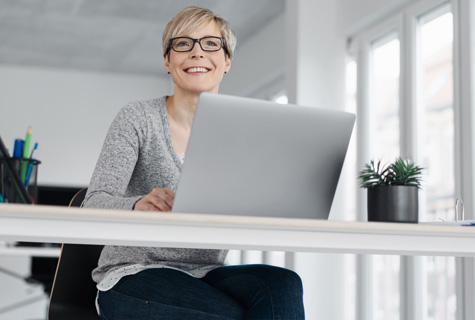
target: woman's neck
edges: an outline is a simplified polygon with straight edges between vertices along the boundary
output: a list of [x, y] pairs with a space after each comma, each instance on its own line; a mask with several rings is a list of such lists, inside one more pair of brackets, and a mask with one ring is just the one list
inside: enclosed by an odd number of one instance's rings
[[198, 101], [199, 95], [195, 94], [182, 94], [179, 90], [175, 90], [175, 94], [167, 98], [166, 105], [169, 118], [175, 123], [182, 127], [187, 128], [191, 128], [193, 121]]

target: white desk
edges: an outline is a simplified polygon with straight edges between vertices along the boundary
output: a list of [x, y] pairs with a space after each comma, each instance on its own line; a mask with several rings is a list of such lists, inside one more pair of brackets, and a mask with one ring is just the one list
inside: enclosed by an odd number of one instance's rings
[[41, 257], [56, 258], [60, 256], [61, 250], [60, 248], [55, 248], [33, 247], [0, 247], [0, 256], [22, 256], [37, 257]]
[[123, 245], [201, 248], [310, 252], [392, 254], [403, 255], [438, 255], [475, 257], [475, 227], [444, 226], [411, 224], [377, 223], [246, 217], [194, 214], [187, 214], [87, 209], [62, 207], [0, 204], [0, 240], [59, 243], [106, 244]]

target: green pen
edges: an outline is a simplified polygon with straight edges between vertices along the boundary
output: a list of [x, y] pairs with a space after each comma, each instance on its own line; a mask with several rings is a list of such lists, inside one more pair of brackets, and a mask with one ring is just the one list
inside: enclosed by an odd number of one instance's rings
[[32, 130], [30, 126], [27, 131], [23, 149], [23, 162], [21, 170], [21, 182], [24, 183], [25, 181], [28, 167], [28, 163], [27, 159], [29, 159], [29, 155], [31, 140]]

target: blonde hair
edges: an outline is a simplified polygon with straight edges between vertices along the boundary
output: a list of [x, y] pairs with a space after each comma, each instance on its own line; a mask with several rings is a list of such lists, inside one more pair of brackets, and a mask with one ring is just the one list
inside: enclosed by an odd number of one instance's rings
[[179, 12], [176, 15], [167, 25], [164, 31], [162, 39], [163, 52], [164, 58], [169, 52], [169, 45], [170, 39], [188, 34], [194, 29], [204, 23], [208, 23], [214, 20], [221, 32], [221, 35], [224, 39], [224, 48], [225, 52], [231, 60], [233, 59], [235, 46], [237, 41], [235, 34], [231, 29], [227, 21], [221, 17], [216, 15], [210, 10], [206, 8], [195, 6], [190, 6], [183, 9]]

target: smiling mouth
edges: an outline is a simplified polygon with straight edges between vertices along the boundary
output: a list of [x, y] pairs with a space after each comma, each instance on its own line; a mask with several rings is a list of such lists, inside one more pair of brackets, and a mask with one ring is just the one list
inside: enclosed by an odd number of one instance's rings
[[206, 73], [210, 71], [210, 69], [203, 67], [191, 67], [184, 70], [184, 71], [188, 73]]

